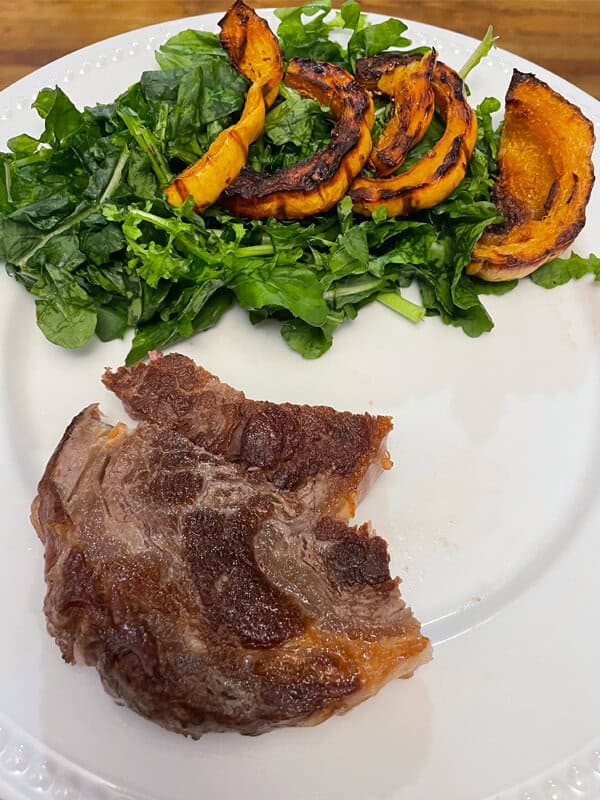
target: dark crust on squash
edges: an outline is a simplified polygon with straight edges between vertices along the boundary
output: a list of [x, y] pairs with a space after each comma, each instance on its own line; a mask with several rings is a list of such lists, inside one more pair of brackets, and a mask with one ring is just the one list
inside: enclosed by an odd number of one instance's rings
[[[496, 257], [492, 259], [477, 255], [478, 245], [474, 250], [472, 262], [468, 269], [469, 274], [478, 275], [492, 269], [496, 276], [486, 279], [497, 280], [508, 280], [514, 277], [523, 277], [562, 253], [570, 246], [585, 226], [587, 205], [595, 180], [594, 169], [590, 151], [589, 162], [584, 166], [591, 171], [585, 196], [581, 198], [581, 212], [576, 218], [556, 232], [551, 239], [536, 251], [521, 255], [501, 252], [501, 241]], [[575, 113], [578, 124], [588, 128], [592, 147], [595, 142], [594, 125], [583, 114], [581, 109], [532, 73], [524, 73], [514, 68], [505, 101], [505, 118], [512, 113], [527, 115], [527, 110], [518, 93], [521, 86], [544, 89], [559, 100], [561, 104]], [[503, 222], [489, 227], [480, 241], [480, 245], [485, 245], [487, 238], [510, 233], [512, 229], [527, 223], [531, 218], [529, 210], [511, 194], [501, 170], [492, 194], [493, 201], [505, 218]], [[557, 178], [552, 184], [544, 203], [544, 216], [551, 214], [557, 205], [559, 182]], [[581, 178], [577, 173], [571, 172], [572, 188], [565, 202], [570, 205], [577, 193]]]
[[[234, 65], [238, 65], [244, 57], [247, 44], [247, 37], [243, 35], [245, 26], [252, 16], [257, 16], [254, 11], [241, 0], [237, 0], [227, 12], [218, 22], [218, 26], [223, 29], [232, 18], [240, 25], [242, 36], [234, 36], [226, 30], [222, 30], [219, 37], [222, 45]], [[267, 27], [266, 22], [260, 18], [263, 25]]]
[[218, 23], [221, 29], [220, 42], [227, 53], [232, 64], [236, 68], [247, 78], [252, 81], [258, 76], [250, 69], [242, 70], [241, 65], [245, 56], [248, 43], [247, 32], [248, 23], [252, 20], [255, 25], [259, 26], [261, 36], [266, 37], [272, 44], [271, 58], [273, 62], [271, 65], [272, 71], [271, 79], [277, 83], [283, 73], [283, 59], [278, 39], [271, 30], [267, 22], [241, 0], [237, 0]]
[[418, 53], [410, 54], [387, 53], [357, 59], [355, 69], [355, 77], [361, 84], [374, 93], [380, 93], [378, 87], [378, 83], [382, 76], [391, 72], [398, 68], [403, 68], [422, 59], [422, 55]]
[[[419, 193], [426, 188], [431, 187], [453, 169], [459, 167], [465, 172], [471, 155], [466, 131], [455, 137], [448, 152], [431, 177], [426, 181], [411, 185], [394, 188], [392, 182], [403, 174], [371, 179], [358, 179], [350, 189], [349, 193], [358, 209], [363, 203], [367, 207], [375, 207], [390, 199], [405, 198], [402, 214], [407, 214], [422, 207], [419, 200]], [[466, 101], [463, 81], [457, 73], [442, 62], [438, 61], [434, 69], [432, 82], [437, 106], [444, 117], [449, 104], [448, 94], [455, 100], [460, 101], [453, 105], [453, 114], [468, 123], [472, 118], [473, 112]], [[384, 58], [392, 59], [393, 55], [382, 54], [380, 68], [383, 69]]]
[[[380, 94], [390, 94], [381, 90], [382, 77], [397, 71], [403, 88], [391, 95], [392, 103], [392, 110], [388, 120], [378, 139], [374, 144], [369, 160], [369, 166], [377, 175], [384, 176], [389, 175], [401, 166], [411, 148], [420, 141], [427, 129], [434, 111], [435, 99], [431, 85], [437, 54], [434, 48], [423, 56], [419, 54], [386, 54], [360, 59], [356, 62], [356, 74], [358, 81], [373, 93]], [[411, 66], [418, 67], [419, 71], [409, 70]], [[421, 86], [421, 81], [425, 81], [425, 87]], [[418, 125], [413, 124], [416, 118]]]
[[[493, 261], [481, 258], [475, 258], [472, 262], [480, 265], [480, 269], [484, 269], [488, 266], [499, 268], [506, 274], [506, 278], [498, 278], [498, 280], [511, 280], [511, 275], [528, 267], [530, 272], [552, 259], [557, 257], [571, 245], [585, 225], [585, 215], [583, 218], [579, 218], [568, 226], [560, 230], [555, 239], [541, 250], [537, 251], [534, 258], [517, 256], [513, 254], [505, 254]], [[499, 226], [491, 226], [488, 230], [496, 232]]]
[[[255, 217], [261, 216], [260, 202], [271, 200], [282, 194], [280, 206], [275, 216], [285, 216], [285, 197], [311, 195], [330, 185], [342, 175], [346, 187], [356, 173], [346, 171], [346, 158], [358, 147], [362, 134], [361, 127], [370, 108], [371, 101], [365, 89], [344, 70], [333, 65], [309, 59], [296, 58], [290, 61], [285, 79], [286, 84], [330, 107], [337, 121], [332, 131], [330, 144], [320, 152], [289, 167], [270, 174], [244, 169], [219, 198], [219, 204], [237, 214]], [[335, 200], [322, 210], [332, 206]]]

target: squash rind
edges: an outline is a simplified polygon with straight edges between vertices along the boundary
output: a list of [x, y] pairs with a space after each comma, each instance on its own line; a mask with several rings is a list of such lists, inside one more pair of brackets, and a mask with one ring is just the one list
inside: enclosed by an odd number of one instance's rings
[[422, 139], [432, 119], [436, 104], [431, 80], [438, 53], [433, 49], [423, 54], [388, 54], [360, 59], [356, 63], [356, 76], [359, 82], [372, 92], [390, 97], [393, 101], [391, 114], [373, 147], [367, 166], [381, 177], [390, 175], [402, 165], [410, 149]]
[[259, 137], [264, 127], [266, 108], [276, 99], [283, 72], [283, 62], [279, 43], [266, 22], [241, 0], [237, 0], [219, 23], [222, 29], [221, 41], [233, 65], [252, 82], [247, 93], [240, 120], [220, 133], [200, 159], [187, 167], [164, 191], [170, 205], [181, 205], [190, 194], [194, 199], [194, 208], [200, 214], [216, 201], [224, 189], [239, 175], [247, 160], [249, 145]]
[[373, 122], [373, 104], [370, 94], [344, 69], [325, 62], [297, 58], [290, 60], [285, 78], [286, 84], [303, 95], [313, 98], [322, 105], [329, 106], [337, 121], [331, 135], [330, 144], [320, 152], [289, 167], [270, 174], [243, 169], [238, 177], [220, 197], [219, 204], [236, 215], [254, 218], [276, 217], [282, 219], [299, 219], [329, 210], [345, 195], [351, 182], [364, 166], [372, 148], [370, 132]]
[[585, 224], [585, 211], [594, 182], [592, 155], [595, 139], [593, 126], [580, 109], [532, 74], [515, 70], [506, 95], [504, 125], [500, 139], [498, 156], [499, 176], [492, 197], [506, 221], [488, 229], [477, 243], [466, 271], [488, 281], [503, 281], [527, 276], [540, 266], [563, 252], [571, 245]]
[[279, 85], [283, 77], [283, 58], [277, 37], [271, 30], [267, 22], [241, 0], [237, 0], [218, 23], [221, 29], [220, 40], [230, 59], [233, 66], [253, 83], [257, 83], [262, 86], [267, 108], [269, 108], [278, 96]]
[[385, 206], [389, 216], [407, 215], [415, 211], [435, 206], [448, 196], [462, 182], [477, 139], [477, 117], [466, 101], [463, 82], [456, 72], [438, 60], [435, 66], [432, 81], [437, 107], [446, 124], [444, 132], [439, 140], [419, 161], [404, 172], [384, 178], [359, 177], [353, 182], [349, 193], [353, 201], [353, 208], [357, 213], [367, 216], [381, 206]]
[[203, 156], [184, 170], [165, 191], [167, 199], [172, 205], [181, 205], [190, 194], [194, 199], [194, 209], [200, 213], [216, 202], [223, 189], [237, 177], [246, 163], [249, 145], [259, 137], [264, 127], [265, 115], [265, 104], [261, 85], [254, 83], [248, 91], [240, 120], [220, 133]]

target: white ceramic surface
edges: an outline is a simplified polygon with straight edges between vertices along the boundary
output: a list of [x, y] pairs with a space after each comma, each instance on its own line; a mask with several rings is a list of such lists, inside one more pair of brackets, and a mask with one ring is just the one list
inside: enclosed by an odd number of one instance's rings
[[[253, 397], [318, 403], [393, 414], [396, 424], [390, 443], [396, 468], [380, 480], [356, 516], [370, 519], [390, 543], [393, 569], [403, 577], [403, 591], [435, 644], [434, 660], [408, 681], [396, 682], [348, 715], [313, 729], [286, 729], [256, 738], [220, 734], [194, 742], [167, 733], [114, 704], [103, 692], [94, 669], [64, 665], [43, 624], [42, 550], [28, 521], [29, 504], [46, 461], [69, 419], [87, 403], [98, 400], [113, 419], [123, 413], [98, 381], [104, 366], [122, 363], [128, 342], [92, 343], [75, 353], [49, 345], [35, 326], [33, 299], [3, 273], [0, 277], [0, 476], [4, 509], [0, 540], [0, 796], [5, 800], [125, 800], [189, 800], [193, 797], [376, 800], [482, 800], [553, 800], [600, 797], [600, 694], [598, 621], [600, 426], [600, 287], [588, 279], [548, 292], [526, 281], [507, 296], [485, 300], [497, 325], [493, 332], [475, 341], [431, 318], [416, 328], [382, 307], [371, 306], [336, 335], [333, 349], [319, 361], [302, 361], [269, 326], [252, 328], [243, 312], [233, 309], [217, 327], [178, 348]], [[165, 23], [99, 43], [57, 61], [0, 93], [0, 149], [11, 135], [41, 128], [29, 105], [41, 86], [60, 84], [79, 105], [110, 100], [154, 65], [153, 51], [166, 38], [187, 26], [214, 30], [218, 14]], [[487, 95], [504, 96], [513, 66], [535, 73], [582, 108], [600, 130], [600, 103], [561, 79], [498, 49], [469, 78], [473, 102]], [[434, 44], [444, 61], [459, 68], [476, 43], [463, 36], [410, 22], [408, 32], [415, 44]], [[600, 248], [600, 192], [596, 188], [588, 208], [588, 223], [574, 248], [583, 255]]]

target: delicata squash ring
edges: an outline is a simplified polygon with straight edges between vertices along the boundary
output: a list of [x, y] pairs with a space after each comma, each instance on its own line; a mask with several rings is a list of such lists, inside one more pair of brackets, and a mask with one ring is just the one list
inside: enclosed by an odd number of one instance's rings
[[285, 83], [304, 96], [310, 97], [324, 106], [329, 106], [337, 122], [332, 132], [330, 144], [320, 152], [294, 165], [271, 174], [256, 172], [245, 169], [220, 197], [219, 204], [237, 215], [255, 218], [275, 217], [284, 219], [301, 218], [327, 211], [345, 195], [351, 182], [365, 164], [372, 147], [370, 131], [373, 123], [373, 104], [369, 93], [345, 70], [328, 63], [298, 58], [289, 62]]
[[[385, 178], [358, 177], [353, 183], [349, 191], [355, 212], [368, 216], [381, 205], [385, 206], [389, 216], [407, 215], [418, 210], [432, 207], [447, 197], [460, 183], [464, 176], [477, 139], [477, 122], [475, 114], [466, 101], [463, 82], [456, 72], [438, 60], [433, 71], [432, 84], [437, 108], [446, 125], [444, 133], [435, 145], [415, 164], [404, 172]], [[395, 69], [394, 57], [391, 53], [386, 59], [381, 57], [379, 65], [381, 72]]]
[[[374, 145], [367, 165], [379, 176], [385, 176], [394, 172], [404, 161], [410, 149], [422, 139], [433, 117], [435, 106], [432, 78], [437, 55], [433, 49], [423, 54], [388, 54], [356, 60], [356, 76], [358, 81], [372, 92], [391, 97], [393, 104], [391, 115], [378, 139]], [[382, 71], [378, 66], [383, 61], [386, 68]]]
[[266, 22], [240, 0], [236, 1], [219, 23], [222, 29], [221, 42], [233, 65], [246, 77], [252, 81], [245, 103], [240, 120], [220, 133], [203, 156], [184, 170], [164, 192], [171, 205], [180, 205], [189, 195], [193, 196], [196, 211], [201, 212], [214, 203], [225, 187], [233, 181], [246, 163], [249, 145], [260, 136], [264, 126], [266, 108], [275, 100], [283, 73], [283, 63], [279, 43]]
[[201, 212], [214, 203], [222, 191], [240, 172], [247, 160], [249, 145], [259, 137], [264, 126], [265, 116], [265, 104], [262, 87], [258, 84], [252, 84], [247, 94], [241, 118], [238, 122], [221, 132], [200, 159], [186, 168], [165, 191], [168, 201], [173, 205], [181, 205], [190, 194], [194, 198], [195, 211]]
[[262, 86], [267, 108], [271, 106], [277, 97], [280, 83], [283, 76], [283, 60], [278, 41], [265, 20], [259, 16], [241, 0], [237, 0], [219, 23], [221, 29], [220, 42], [228, 54], [231, 62], [237, 70], [251, 81]]
[[524, 277], [549, 260], [557, 256], [571, 244], [585, 224], [585, 211], [594, 181], [594, 170], [591, 158], [595, 140], [593, 125], [579, 109], [533, 75], [515, 70], [506, 96], [504, 124], [501, 135], [498, 154], [499, 176], [494, 191], [494, 201], [506, 221], [487, 230], [476, 245], [466, 272], [489, 281], [499, 281]]

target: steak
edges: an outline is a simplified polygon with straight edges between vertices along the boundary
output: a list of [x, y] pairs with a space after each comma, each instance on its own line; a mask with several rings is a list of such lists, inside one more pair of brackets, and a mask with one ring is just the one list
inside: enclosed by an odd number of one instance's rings
[[65, 660], [95, 666], [107, 691], [119, 702], [168, 729], [195, 737], [209, 731], [232, 729], [251, 735], [282, 725], [312, 725], [348, 709], [375, 693], [388, 679], [407, 676], [430, 656], [429, 642], [401, 598], [397, 579], [390, 578], [386, 544], [365, 525], [356, 528], [307, 507], [302, 497], [267, 480], [262, 470], [252, 470], [205, 450], [177, 431], [148, 422], [131, 431], [123, 422], [111, 427], [102, 420], [97, 406], [89, 406], [72, 421], [48, 463], [32, 507], [32, 522], [45, 547], [46, 596], [44, 606], [49, 633], [55, 638]]
[[381, 471], [392, 466], [386, 447], [386, 438], [393, 425], [389, 417], [336, 411], [330, 407], [271, 403], [251, 400], [181, 354], [155, 355], [146, 363], [105, 371], [103, 383], [119, 397], [132, 417], [172, 428], [207, 450], [259, 472], [278, 488], [297, 491], [307, 507], [345, 519], [353, 515], [357, 503]]

